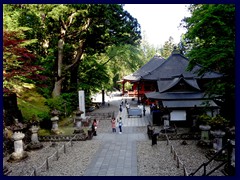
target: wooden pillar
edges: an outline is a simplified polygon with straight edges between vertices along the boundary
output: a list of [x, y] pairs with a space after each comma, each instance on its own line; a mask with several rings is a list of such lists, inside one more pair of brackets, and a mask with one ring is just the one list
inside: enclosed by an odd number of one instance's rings
[[139, 80], [137, 88], [138, 92], [137, 97], [138, 95], [138, 104], [140, 104], [140, 100], [139, 97], [140, 99], [139, 95], [140, 83], [140, 82]]
[[102, 105], [105, 105], [105, 92], [103, 88], [102, 93]]
[[124, 96], [125, 88], [125, 81], [123, 79], [122, 84], [122, 93]]

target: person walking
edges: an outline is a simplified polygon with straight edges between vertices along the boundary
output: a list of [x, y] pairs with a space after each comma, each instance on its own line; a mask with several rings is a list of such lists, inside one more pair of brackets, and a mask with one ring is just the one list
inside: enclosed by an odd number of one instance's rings
[[97, 131], [96, 133], [98, 123], [96, 119], [95, 118], [92, 124], [92, 128], [93, 136], [97, 136]]
[[130, 106], [127, 101], [126, 106], [127, 114], [129, 111]]
[[112, 127], [112, 131], [113, 133], [116, 132], [116, 120], [114, 116], [111, 121]]
[[119, 130], [119, 134], [122, 134], [122, 125], [123, 127], [122, 119], [123, 118], [119, 117], [118, 124]]
[[122, 105], [120, 103], [119, 112], [122, 113], [122, 109], [123, 111], [122, 106]]
[[153, 129], [152, 142], [152, 146], [155, 145], [157, 145], [157, 139], [159, 135], [159, 133], [157, 133], [156, 134], [155, 129]]

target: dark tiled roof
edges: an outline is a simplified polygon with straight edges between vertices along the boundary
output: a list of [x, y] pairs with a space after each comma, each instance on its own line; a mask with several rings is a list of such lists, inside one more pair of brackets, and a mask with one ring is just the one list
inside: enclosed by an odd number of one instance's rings
[[151, 59], [143, 66], [138, 70], [132, 74], [124, 77], [123, 79], [126, 80], [137, 81], [141, 79], [139, 78], [146, 76], [146, 75], [151, 73], [151, 72], [162, 64], [165, 60], [165, 59], [159, 56], [155, 56]]
[[182, 55], [178, 53], [172, 53], [170, 57], [159, 66], [155, 69], [153, 70], [151, 74], [148, 74], [143, 77], [144, 80], [158, 80], [161, 78], [170, 78], [182, 75], [186, 78], [217, 78], [222, 77], [222, 74], [214, 72], [210, 72], [205, 74], [202, 76], [198, 76], [197, 73], [201, 68], [201, 66], [199, 65], [195, 66], [192, 71], [188, 71], [186, 70], [188, 66], [189, 62], [189, 60], [185, 57]]
[[178, 84], [180, 81], [184, 81], [185, 82], [192, 87], [197, 90], [201, 90], [200, 89], [197, 83], [196, 79], [186, 79], [182, 77], [177, 77], [179, 78], [165, 79], [157, 81], [159, 92], [163, 92], [166, 91], [171, 88]]
[[162, 101], [164, 107], [173, 108], [188, 108], [197, 106], [198, 107], [205, 107], [207, 103], [208, 104], [212, 107], [218, 107], [214, 101], [210, 100], [176, 100], [172, 101]]
[[148, 92], [150, 93], [145, 93], [145, 96], [150, 99], [168, 100], [196, 100], [207, 99], [209, 98], [205, 96], [205, 93], [199, 92], [167, 92], [163, 93], [157, 92]]

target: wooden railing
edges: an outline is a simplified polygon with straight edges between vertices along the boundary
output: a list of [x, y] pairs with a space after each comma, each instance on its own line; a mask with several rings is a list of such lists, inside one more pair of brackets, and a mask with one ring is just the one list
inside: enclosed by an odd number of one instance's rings
[[[230, 168], [231, 164], [231, 154], [233, 147], [230, 140], [228, 140], [225, 146], [214, 155], [209, 161], [202, 164], [192, 173], [190, 173], [190, 176], [193, 176], [199, 171], [203, 168], [203, 172], [202, 176], [208, 176], [210, 175], [215, 171], [221, 167], [228, 163], [228, 168]], [[213, 161], [217, 158], [222, 155], [223, 151], [224, 151], [227, 150], [228, 154], [228, 156], [227, 160], [224, 161], [220, 164], [214, 168], [212, 169], [208, 172], [207, 171], [207, 166]]]

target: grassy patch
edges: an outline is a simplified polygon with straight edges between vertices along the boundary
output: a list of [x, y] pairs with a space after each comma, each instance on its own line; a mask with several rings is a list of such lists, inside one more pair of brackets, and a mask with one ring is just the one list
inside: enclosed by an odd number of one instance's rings
[[21, 111], [25, 122], [29, 121], [32, 117], [34, 115], [40, 118], [41, 119], [47, 116], [48, 116], [50, 110], [49, 109], [45, 104], [46, 99], [41, 95], [38, 93], [37, 92], [35, 86], [31, 84], [29, 84], [25, 83], [21, 86], [16, 87], [17, 91], [17, 96], [18, 106]]

